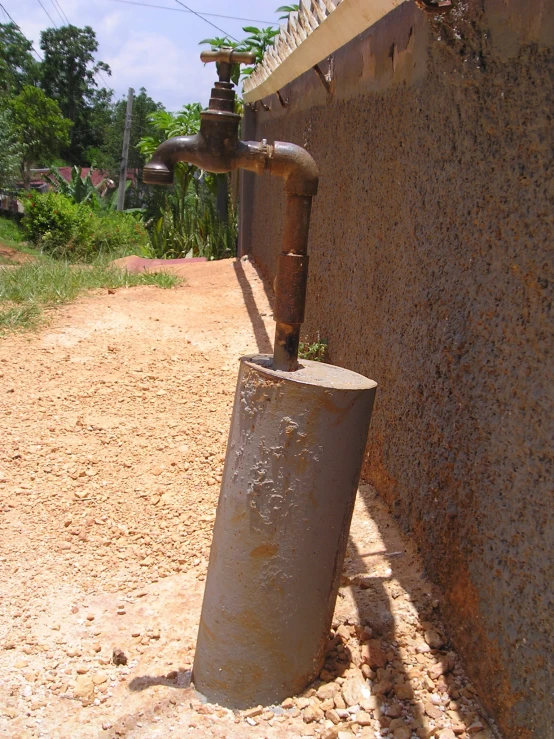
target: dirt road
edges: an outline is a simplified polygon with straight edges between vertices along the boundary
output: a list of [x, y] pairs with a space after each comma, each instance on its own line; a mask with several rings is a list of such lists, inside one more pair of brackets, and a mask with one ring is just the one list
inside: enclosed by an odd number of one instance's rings
[[390, 737], [491, 738], [472, 689], [440, 626], [440, 597], [424, 579], [416, 553], [401, 536], [371, 488], [360, 491], [323, 683], [281, 706], [244, 714], [205, 704], [190, 686], [190, 671], [239, 357], [251, 351], [269, 351], [273, 325], [267, 293], [251, 263], [230, 261], [183, 266], [186, 283], [172, 291], [146, 287], [88, 296], [57, 311], [48, 327], [35, 334], [7, 337], [0, 347], [0, 737], [89, 738], [192, 736], [197, 737]]

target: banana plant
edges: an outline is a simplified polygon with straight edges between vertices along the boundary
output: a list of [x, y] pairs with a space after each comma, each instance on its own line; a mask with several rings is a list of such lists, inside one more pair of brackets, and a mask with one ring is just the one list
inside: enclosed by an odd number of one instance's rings
[[102, 204], [99, 189], [105, 182], [105, 178], [100, 182], [98, 186], [94, 186], [92, 178], [93, 168], [91, 168], [85, 177], [82, 177], [82, 167], [74, 166], [71, 173], [71, 179], [68, 181], [62, 176], [58, 168], [54, 167], [51, 169], [50, 174], [45, 176], [45, 180], [57, 191], [68, 197], [76, 203], [87, 203], [93, 207], [100, 207]]

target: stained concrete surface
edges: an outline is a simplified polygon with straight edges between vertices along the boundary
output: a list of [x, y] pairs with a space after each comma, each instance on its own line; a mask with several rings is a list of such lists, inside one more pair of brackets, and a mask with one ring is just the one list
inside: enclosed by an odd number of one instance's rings
[[[314, 203], [309, 249], [311, 255], [306, 328], [307, 339], [328, 338], [331, 361], [373, 378], [380, 384], [363, 473], [390, 505], [406, 531], [412, 532], [421, 547], [429, 574], [446, 592], [450, 633], [489, 708], [507, 737], [554, 738], [552, 592], [553, 509], [552, 491], [553, 385], [551, 357], [553, 342], [552, 299], [553, 153], [554, 1], [488, 0], [459, 4], [441, 20], [424, 15], [411, 5], [403, 6], [320, 65], [331, 81], [327, 90], [316, 73], [310, 71], [280, 92], [285, 106], [274, 95], [256, 108], [256, 139], [291, 141], [307, 147], [320, 166], [320, 191]], [[274, 277], [283, 221], [284, 201], [279, 180], [255, 178], [250, 239], [255, 259], [266, 274]]]

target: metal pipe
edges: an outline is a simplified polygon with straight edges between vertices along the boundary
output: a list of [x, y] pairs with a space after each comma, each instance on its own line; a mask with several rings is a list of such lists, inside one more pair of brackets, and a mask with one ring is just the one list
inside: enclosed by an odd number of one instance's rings
[[351, 371], [319, 362], [305, 361], [296, 373], [275, 370], [268, 355], [253, 355], [241, 359], [225, 465], [215, 524], [193, 670], [194, 685], [209, 701], [233, 708], [278, 704], [285, 698], [299, 693], [320, 673], [340, 580], [350, 524], [377, 383]]
[[318, 168], [313, 158], [305, 149], [293, 143], [241, 141], [238, 136], [240, 117], [234, 111], [234, 92], [229, 81], [232, 64], [252, 61], [249, 52], [236, 52], [226, 49], [210, 52], [203, 52], [201, 57], [204, 62], [214, 61], [218, 62], [219, 80], [212, 89], [209, 108], [202, 112], [200, 131], [197, 135], [176, 137], [163, 142], [156, 150], [150, 162], [144, 168], [143, 181], [150, 184], [169, 185], [173, 183], [173, 167], [179, 162], [187, 162], [207, 171], [220, 173], [243, 169], [260, 174], [267, 173], [282, 178], [287, 199], [283, 245], [280, 257], [276, 286], [274, 366], [277, 370], [297, 371], [300, 330], [304, 317], [308, 264], [307, 247], [312, 198], [318, 190]]

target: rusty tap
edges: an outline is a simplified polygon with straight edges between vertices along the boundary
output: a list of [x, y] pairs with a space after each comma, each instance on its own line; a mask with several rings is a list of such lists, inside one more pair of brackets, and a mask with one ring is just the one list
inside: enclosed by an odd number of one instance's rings
[[235, 91], [230, 80], [232, 64], [256, 62], [252, 52], [238, 52], [229, 48], [201, 52], [201, 61], [217, 63], [219, 80], [214, 83], [208, 108], [202, 111], [199, 134], [171, 138], [160, 145], [143, 171], [143, 181], [150, 184], [171, 185], [173, 181], [173, 167], [178, 162], [188, 162], [213, 173], [223, 173], [242, 168], [259, 174], [268, 173], [282, 178], [287, 199], [283, 244], [278, 267], [274, 316], [276, 323], [273, 368], [292, 372], [298, 368], [298, 349], [301, 325], [304, 319], [304, 313], [308, 266], [307, 246], [312, 197], [318, 192], [318, 171], [316, 163], [306, 150], [292, 143], [241, 141], [238, 134], [241, 117], [235, 113]]

